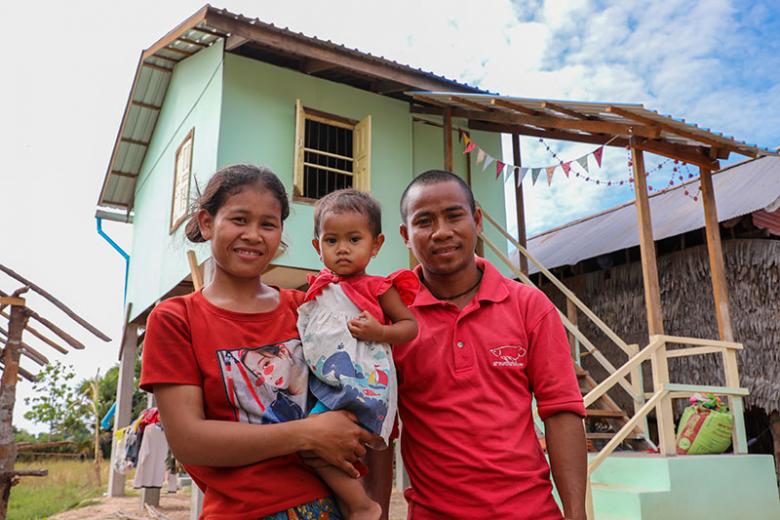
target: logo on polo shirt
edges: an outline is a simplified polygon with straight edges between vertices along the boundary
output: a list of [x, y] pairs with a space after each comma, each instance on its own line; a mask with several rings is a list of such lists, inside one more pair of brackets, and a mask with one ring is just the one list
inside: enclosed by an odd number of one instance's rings
[[517, 367], [522, 368], [526, 366], [527, 349], [523, 347], [519, 346], [506, 345], [490, 349], [490, 353], [498, 359], [492, 361], [492, 366], [497, 367]]

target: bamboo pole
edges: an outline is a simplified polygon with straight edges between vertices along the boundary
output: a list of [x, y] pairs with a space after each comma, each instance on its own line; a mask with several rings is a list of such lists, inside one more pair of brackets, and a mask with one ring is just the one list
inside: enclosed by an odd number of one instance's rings
[[[517, 231], [518, 236], [517, 240], [523, 247], [527, 247], [527, 242], [525, 218], [524, 205], [524, 195], [521, 181], [521, 173], [518, 167], [514, 175], [515, 188]], [[519, 133], [512, 134], [513, 156], [513, 162], [515, 166], [520, 167], [522, 160]], [[519, 253], [520, 269], [523, 274], [528, 275], [528, 259], [523, 255]]]
[[444, 169], [449, 172], [453, 172], [453, 154], [452, 131], [452, 108], [445, 108], [443, 112], [443, 138], [444, 160]]
[[2, 355], [4, 366], [1, 382], [0, 395], [0, 473], [4, 473], [4, 478], [0, 479], [0, 519], [6, 519], [11, 487], [13, 482], [14, 465], [17, 453], [14, 437], [13, 426], [13, 414], [16, 396], [16, 387], [19, 370], [19, 361], [23, 330], [29, 317], [29, 309], [22, 305], [12, 305], [8, 340]]

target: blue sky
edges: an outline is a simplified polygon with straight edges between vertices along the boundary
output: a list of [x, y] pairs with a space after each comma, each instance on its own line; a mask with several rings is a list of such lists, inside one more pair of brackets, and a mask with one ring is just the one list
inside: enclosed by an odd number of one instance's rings
[[[780, 4], [771, 0], [751, 2], [716, 0], [684, 1], [490, 0], [302, 1], [214, 0], [214, 5], [465, 81], [505, 95], [589, 101], [635, 102], [766, 147], [780, 146]], [[87, 343], [87, 351], [70, 353], [64, 360], [75, 365], [80, 378], [94, 375], [98, 366], [104, 370], [116, 361], [123, 316], [122, 303], [123, 260], [95, 233], [95, 205], [140, 52], [203, 5], [204, 0], [110, 2], [91, 0], [0, 2], [0, 20], [14, 20], [3, 28], [7, 44], [0, 47], [0, 60], [6, 73], [0, 83], [0, 244], [0, 261], [42, 285], [116, 339], [108, 345], [92, 339], [34, 296], [29, 304]], [[527, 186], [526, 211], [531, 232], [560, 224], [629, 199], [631, 192], [572, 181], [564, 182], [558, 177], [552, 186]], [[608, 149], [604, 158], [604, 176], [626, 177], [626, 150]], [[524, 165], [548, 165], [551, 158], [531, 139], [523, 139]], [[577, 157], [594, 146], [550, 142], [564, 159]], [[108, 232], [129, 250], [131, 236], [129, 225], [106, 224]], [[0, 288], [9, 292], [17, 285], [0, 275]], [[15, 411], [20, 425], [35, 428], [21, 419], [22, 404]], [[26, 396], [30, 385], [19, 386], [20, 397]], [[42, 345], [53, 360], [59, 355]]]

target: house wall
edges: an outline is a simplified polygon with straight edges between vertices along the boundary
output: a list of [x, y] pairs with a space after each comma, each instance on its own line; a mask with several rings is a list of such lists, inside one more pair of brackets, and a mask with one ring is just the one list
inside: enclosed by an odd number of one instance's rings
[[[219, 166], [242, 162], [268, 165], [282, 179], [288, 191], [292, 192], [293, 178], [295, 122], [295, 103], [299, 98], [304, 106], [343, 117], [360, 120], [371, 114], [372, 121], [371, 192], [383, 205], [383, 228], [386, 240], [381, 252], [368, 268], [371, 274], [386, 274], [409, 264], [409, 255], [398, 234], [400, 222], [398, 205], [402, 191], [414, 175], [430, 168], [441, 168], [443, 164], [443, 142], [441, 129], [413, 122], [408, 103], [236, 55], [227, 55], [225, 59], [225, 78], [218, 162]], [[321, 265], [310, 243], [312, 235], [313, 207], [311, 203], [294, 201], [291, 206], [291, 216], [285, 224], [285, 233], [290, 249], [275, 262], [281, 265], [319, 270]], [[489, 204], [495, 215], [504, 215], [503, 192], [500, 183], [480, 182], [474, 185], [475, 193], [483, 204]], [[490, 151], [499, 157], [500, 139], [496, 133], [479, 136]], [[466, 172], [466, 161], [456, 148], [456, 172], [463, 177]]]
[[[218, 135], [222, 93], [222, 42], [216, 44], [180, 62], [174, 69], [158, 120], [136, 186], [133, 231], [133, 241], [129, 273], [127, 301], [132, 304], [132, 319], [176, 285], [189, 271], [184, 251], [194, 246], [183, 237], [184, 223], [170, 234], [170, 217], [173, 189], [174, 166], [176, 150], [190, 130], [194, 128], [192, 170], [195, 178], [202, 179], [214, 171], [217, 163]], [[195, 248], [203, 258], [207, 249], [202, 245]], [[195, 182], [191, 186], [191, 197], [196, 196]]]
[[[386, 240], [381, 252], [369, 267], [370, 274], [385, 274], [409, 265], [409, 255], [399, 236], [400, 218], [398, 204], [402, 191], [416, 173], [443, 166], [443, 143], [441, 129], [413, 122], [408, 103], [236, 55], [222, 53], [222, 45], [218, 44], [191, 57], [176, 66], [137, 186], [135, 206], [134, 239], [127, 300], [133, 303], [133, 318], [170, 290], [190, 272], [184, 252], [194, 248], [200, 261], [209, 257], [208, 244], [190, 244], [183, 235], [184, 225], [169, 235], [175, 152], [182, 139], [194, 127], [191, 199], [197, 196], [196, 186], [202, 189], [216, 170], [229, 164], [246, 163], [266, 165], [276, 172], [291, 194], [293, 186], [295, 106], [297, 98], [307, 107], [357, 120], [372, 115], [371, 190], [383, 205], [383, 228]], [[289, 250], [274, 263], [285, 266], [317, 270], [322, 267], [311, 245], [313, 213], [312, 203], [293, 201], [284, 232]], [[474, 191], [478, 200], [499, 219], [505, 214], [503, 188], [493, 175], [483, 173], [472, 173]], [[500, 158], [500, 135], [475, 133], [482, 147]], [[466, 176], [467, 158], [461, 154], [455, 134], [455, 170], [462, 178]], [[502, 243], [497, 233], [492, 232], [495, 242]], [[497, 259], [487, 255], [497, 265]]]

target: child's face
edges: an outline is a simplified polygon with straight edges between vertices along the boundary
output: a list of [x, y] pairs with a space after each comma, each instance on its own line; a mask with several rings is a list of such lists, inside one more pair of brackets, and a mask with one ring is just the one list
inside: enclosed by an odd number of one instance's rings
[[345, 212], [341, 213], [326, 213], [322, 219], [319, 239], [312, 240], [314, 247], [326, 267], [334, 273], [340, 276], [362, 274], [373, 256], [378, 253], [384, 240], [384, 235], [373, 237], [369, 227], [368, 216], [358, 212]]
[[211, 242], [211, 249], [217, 268], [233, 277], [244, 278], [258, 278], [274, 257], [280, 244], [282, 231], [281, 206], [272, 193], [258, 186], [246, 186], [243, 190], [227, 199], [213, 217], [203, 210], [199, 216], [199, 223], [203, 237]]

